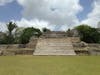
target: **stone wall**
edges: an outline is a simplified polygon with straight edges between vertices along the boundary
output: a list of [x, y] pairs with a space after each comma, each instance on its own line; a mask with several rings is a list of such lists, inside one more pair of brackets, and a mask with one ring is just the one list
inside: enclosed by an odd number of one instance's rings
[[92, 55], [100, 55], [100, 50], [89, 50], [89, 54]]
[[37, 42], [38, 38], [35, 38], [33, 37], [29, 40], [31, 41], [27, 44], [16, 44], [4, 45], [0, 45], [0, 55], [32, 55], [35, 49]]
[[88, 44], [89, 47], [95, 47], [100, 48], [100, 44], [94, 44], [96, 43], [92, 44]]
[[72, 43], [77, 43], [81, 42], [80, 38], [78, 37], [67, 37], [71, 39]]
[[11, 45], [0, 45], [0, 55], [5, 55], [3, 56], [10, 55], [32, 55], [34, 51], [35, 50], [31, 48], [27, 48], [26, 45], [22, 44], [13, 44]]
[[13, 44], [11, 45], [0, 45], [0, 50], [6, 49], [11, 48], [9, 49], [14, 48], [19, 48], [19, 44]]
[[22, 48], [18, 49], [9, 49], [3, 50], [1, 55], [6, 56], [11, 55], [9, 56], [16, 55], [32, 55], [34, 51], [33, 49], [25, 48]]
[[39, 38], [34, 38], [33, 36], [30, 40], [30, 41], [26, 46], [27, 48], [31, 48], [35, 50], [38, 39]]
[[89, 51], [91, 55], [100, 55], [100, 44], [88, 44], [89, 48]]
[[79, 42], [81, 43], [74, 43], [73, 46], [76, 53], [76, 54], [81, 55], [100, 55], [100, 44], [89, 44], [85, 43], [81, 42], [83, 43]]

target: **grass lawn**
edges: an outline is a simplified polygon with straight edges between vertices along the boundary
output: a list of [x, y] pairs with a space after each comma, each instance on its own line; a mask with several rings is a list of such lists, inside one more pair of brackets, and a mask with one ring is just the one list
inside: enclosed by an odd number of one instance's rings
[[100, 56], [1, 56], [0, 59], [0, 75], [100, 75]]

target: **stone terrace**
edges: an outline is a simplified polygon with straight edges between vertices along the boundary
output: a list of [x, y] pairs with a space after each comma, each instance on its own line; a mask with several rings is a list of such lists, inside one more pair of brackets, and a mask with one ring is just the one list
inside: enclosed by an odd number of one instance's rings
[[33, 54], [34, 55], [76, 55], [73, 48], [72, 42], [75, 42], [73, 41], [74, 39], [75, 38], [67, 37], [67, 33], [65, 32], [60, 32], [52, 31], [54, 32], [49, 32], [45, 33], [38, 39], [35, 51]]

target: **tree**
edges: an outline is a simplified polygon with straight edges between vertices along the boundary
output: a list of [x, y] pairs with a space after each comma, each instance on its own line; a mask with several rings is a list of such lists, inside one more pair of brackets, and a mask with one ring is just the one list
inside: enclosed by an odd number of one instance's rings
[[96, 28], [93, 28], [87, 25], [81, 25], [74, 28], [77, 30], [78, 30], [81, 40], [86, 42], [89, 43], [99, 43], [100, 38], [100, 34], [97, 30]]
[[7, 42], [8, 44], [12, 44], [14, 42], [14, 38], [12, 34], [12, 32], [16, 27], [17, 29], [17, 25], [15, 23], [11, 22], [10, 21], [7, 25], [8, 33], [8, 35], [6, 39], [9, 40]]
[[15, 31], [14, 38], [15, 38], [14, 43], [19, 44], [20, 42], [20, 36], [22, 35], [23, 31], [25, 28], [23, 27], [17, 27]]
[[9, 34], [7, 35], [12, 36], [12, 32], [16, 27], [17, 29], [17, 25], [15, 23], [11, 22], [10, 21], [7, 25], [8, 32]]
[[67, 31], [67, 35], [68, 37], [72, 37], [73, 34], [69, 28]]
[[6, 38], [6, 33], [2, 32], [0, 32], [0, 44], [5, 44], [6, 43], [5, 36]]
[[43, 28], [42, 31], [45, 32], [50, 32], [52, 30], [45, 28]]
[[100, 22], [98, 22], [98, 28], [100, 28]]
[[25, 44], [29, 42], [30, 38], [33, 36], [38, 38], [41, 34], [42, 34], [40, 30], [32, 27], [30, 28], [25, 28], [23, 31], [22, 35], [20, 37], [20, 42], [21, 44]]

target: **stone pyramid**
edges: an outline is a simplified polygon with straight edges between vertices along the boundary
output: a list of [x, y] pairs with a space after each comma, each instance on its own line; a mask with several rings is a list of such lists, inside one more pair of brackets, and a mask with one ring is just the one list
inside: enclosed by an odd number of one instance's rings
[[71, 38], [67, 37], [63, 34], [61, 32], [61, 35], [58, 31], [58, 33], [52, 32], [54, 33], [50, 33], [50, 34], [45, 36], [45, 38], [42, 37], [38, 39], [35, 51], [33, 54], [34, 55], [76, 55], [74, 51], [73, 46], [71, 40]]

